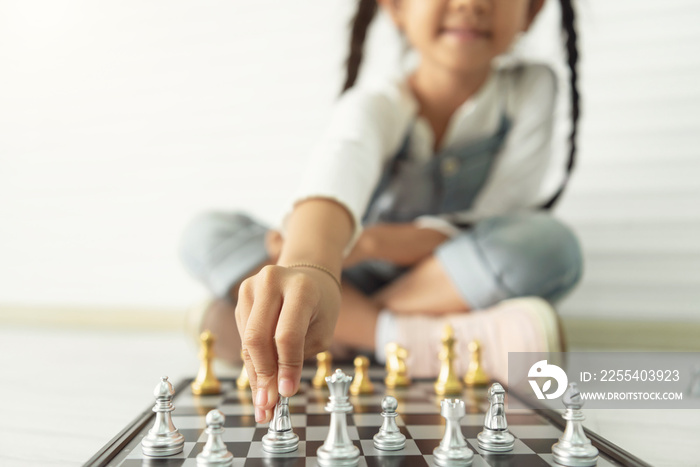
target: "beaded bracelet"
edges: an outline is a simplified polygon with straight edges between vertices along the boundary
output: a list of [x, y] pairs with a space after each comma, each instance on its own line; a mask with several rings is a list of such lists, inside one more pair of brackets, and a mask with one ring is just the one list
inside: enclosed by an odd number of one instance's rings
[[330, 276], [334, 281], [337, 285], [340, 291], [342, 292], [342, 287], [341, 283], [332, 272], [328, 269], [322, 266], [316, 264], [310, 263], [296, 263], [285, 267], [290, 268], [313, 268], [324, 272]]

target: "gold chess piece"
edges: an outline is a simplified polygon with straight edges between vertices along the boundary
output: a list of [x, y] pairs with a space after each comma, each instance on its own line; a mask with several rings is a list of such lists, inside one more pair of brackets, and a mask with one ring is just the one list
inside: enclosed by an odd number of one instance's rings
[[396, 343], [388, 343], [386, 346], [386, 370], [387, 374], [385, 380], [386, 389], [393, 389], [397, 387], [408, 387], [412, 381], [408, 375], [405, 361], [408, 356], [408, 352], [405, 348], [401, 347]]
[[370, 394], [374, 393], [374, 387], [369, 377], [369, 359], [364, 356], [359, 356], [354, 359], [355, 372], [353, 380], [349, 388], [349, 392], [353, 395]]
[[194, 395], [204, 395], [219, 394], [221, 391], [221, 384], [213, 372], [212, 368], [213, 354], [212, 348], [215, 339], [213, 334], [208, 329], [200, 334], [200, 368], [195, 380], [191, 384], [191, 390]]
[[332, 374], [331, 368], [332, 364], [332, 355], [329, 351], [319, 352], [316, 356], [317, 362], [317, 369], [316, 373], [311, 382], [313, 387], [317, 389], [321, 389], [327, 387], [327, 382], [326, 384], [325, 378], [331, 376]]
[[470, 352], [470, 362], [463, 382], [469, 387], [478, 386], [486, 386], [491, 382], [489, 377], [484, 370], [481, 361], [481, 346], [479, 340], [474, 340], [469, 343], [468, 348]]
[[236, 385], [239, 390], [247, 390], [250, 386], [250, 380], [248, 376], [246, 368], [243, 362], [244, 357], [243, 356], [243, 350], [241, 350], [242, 369], [236, 381]]
[[462, 384], [454, 369], [455, 354], [454, 349], [455, 340], [453, 327], [449, 324], [445, 326], [442, 341], [442, 348], [439, 354], [439, 358], [441, 362], [441, 366], [439, 374], [434, 386], [435, 392], [440, 396], [444, 396], [448, 394], [457, 394], [462, 392]]

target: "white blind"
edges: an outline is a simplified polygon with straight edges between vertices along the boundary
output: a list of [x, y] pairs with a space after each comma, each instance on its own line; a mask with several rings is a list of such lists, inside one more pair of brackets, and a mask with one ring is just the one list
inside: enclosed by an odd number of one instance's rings
[[653, 1], [643, 0], [592, 0], [578, 4], [582, 19], [582, 58], [581, 77], [583, 104], [578, 163], [574, 178], [558, 211], [580, 234], [585, 251], [586, 267], [584, 280], [578, 289], [562, 306], [562, 313], [569, 316], [638, 320], [700, 320], [700, 46], [700, 2], [688, 0]]

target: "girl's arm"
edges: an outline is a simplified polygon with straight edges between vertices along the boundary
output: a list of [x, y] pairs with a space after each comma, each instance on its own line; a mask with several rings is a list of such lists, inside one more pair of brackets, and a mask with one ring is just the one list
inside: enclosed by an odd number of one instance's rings
[[366, 227], [353, 249], [346, 259], [345, 266], [349, 266], [368, 259], [375, 259], [384, 260], [402, 266], [411, 266], [430, 256], [438, 246], [451, 237], [444, 233], [430, 228], [425, 228], [418, 226], [414, 223], [394, 223], [390, 224], [378, 224]]
[[[306, 200], [296, 205], [287, 222], [285, 240], [276, 266], [268, 266], [241, 284], [236, 312], [237, 325], [241, 335], [245, 365], [251, 381], [256, 409], [256, 421], [263, 423], [269, 421], [279, 393], [289, 398], [298, 390], [304, 358], [327, 349], [330, 345], [340, 306], [340, 290], [336, 282], [340, 277], [344, 250], [351, 238], [354, 230], [352, 217], [346, 209], [334, 201], [319, 198]], [[300, 263], [314, 264], [328, 271], [309, 267], [286, 267]]]
[[[349, 267], [366, 260], [377, 259], [386, 261], [403, 266], [411, 266], [430, 256], [436, 248], [452, 236], [439, 230], [428, 228], [411, 223], [377, 224], [365, 228], [350, 252], [343, 262], [342, 267]], [[266, 241], [267, 252], [274, 261], [279, 257], [284, 241], [281, 234], [276, 231], [269, 231]]]

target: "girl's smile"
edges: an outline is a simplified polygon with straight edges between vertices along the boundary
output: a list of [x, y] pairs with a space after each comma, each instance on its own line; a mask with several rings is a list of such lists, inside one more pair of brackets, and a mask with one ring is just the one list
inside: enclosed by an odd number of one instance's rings
[[486, 40], [490, 38], [490, 33], [471, 27], [465, 26], [463, 27], [456, 27], [444, 28], [439, 31], [439, 35], [451, 42], [460, 43], [473, 42], [479, 40]]

